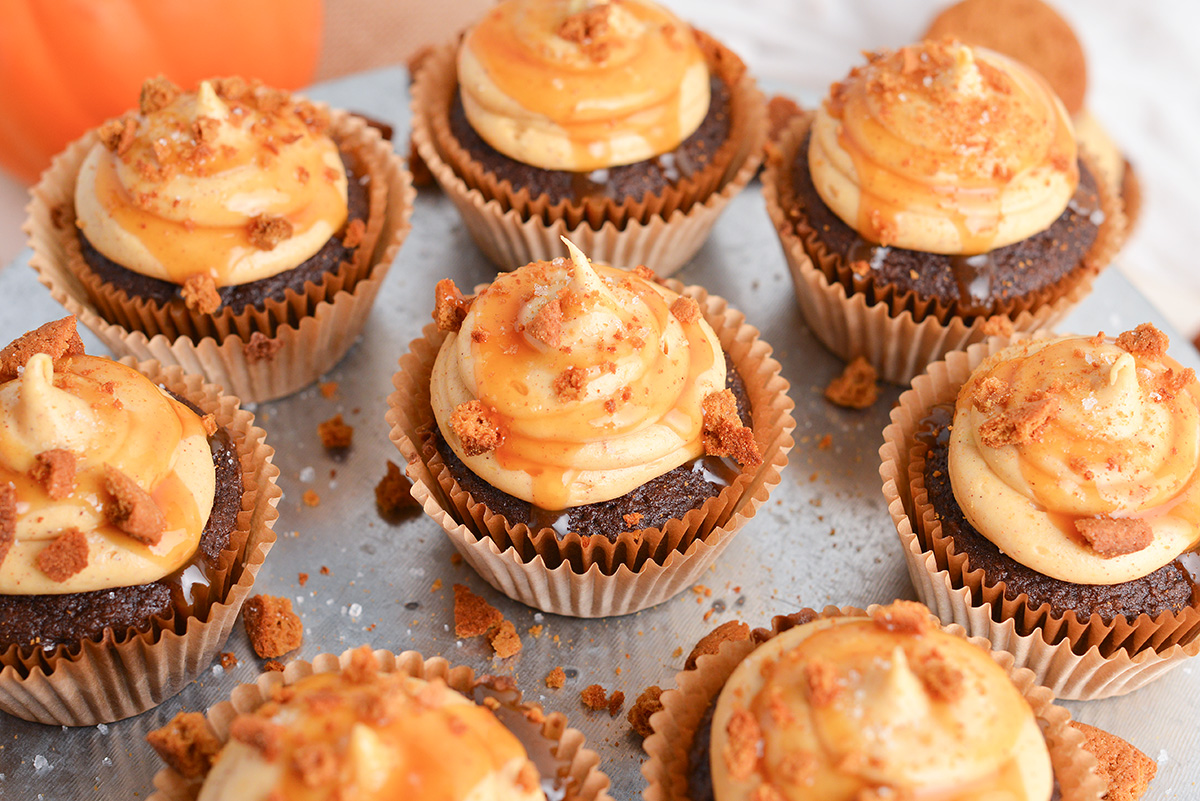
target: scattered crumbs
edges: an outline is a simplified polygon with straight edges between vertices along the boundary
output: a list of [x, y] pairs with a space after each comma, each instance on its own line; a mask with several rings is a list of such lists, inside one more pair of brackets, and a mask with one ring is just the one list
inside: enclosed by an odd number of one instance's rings
[[298, 575], [298, 582], [301, 587], [304, 587], [307, 583], [309, 576], [307, 573], [301, 572]]
[[827, 450], [831, 448], [833, 443], [832, 435], [827, 433], [821, 439], [818, 443], [818, 449], [823, 450]]
[[321, 501], [318, 493], [311, 489], [304, 491], [302, 500], [305, 505], [309, 507], [318, 507]]
[[348, 448], [352, 443], [354, 428], [344, 422], [340, 413], [333, 417], [318, 424], [318, 434], [323, 445], [326, 449], [337, 450]]
[[436, 592], [442, 589], [443, 585], [442, 579], [438, 578], [431, 584], [430, 591], [432, 592]]
[[547, 687], [551, 689], [559, 689], [563, 687], [565, 683], [566, 677], [562, 667], [558, 666], [551, 670], [544, 680]]
[[638, 697], [628, 713], [627, 719], [636, 733], [645, 739], [653, 732], [649, 720], [652, 715], [663, 708], [660, 698], [662, 691], [660, 687], [655, 684], [646, 688]]
[[620, 691], [616, 691], [610, 697], [607, 705], [610, 717], [615, 717], [622, 709], [625, 699], [624, 693]]
[[324, 398], [329, 399], [333, 398], [337, 394], [339, 387], [338, 382], [333, 381], [319, 383], [319, 389], [320, 393]]
[[456, 567], [462, 564], [463, 558], [461, 554], [456, 552], [451, 555], [450, 560], [451, 564]]
[[229, 670], [238, 665], [239, 661], [236, 655], [231, 652], [222, 652], [220, 655], [220, 666], [226, 670]]
[[814, 471], [809, 477], [810, 483], [815, 483], [818, 479], [818, 472]]
[[285, 670], [285, 666], [277, 660], [271, 659], [264, 663], [263, 667], [265, 671], [272, 672], [282, 672]]
[[833, 404], [849, 409], [865, 409], [874, 404], [878, 397], [877, 376], [876, 369], [861, 355], [849, 363], [841, 374], [833, 379], [824, 391], [825, 398]]
[[330, 569], [326, 566], [322, 566], [318, 572], [323, 576], [327, 576], [331, 574]]
[[528, 633], [535, 638], [539, 638], [542, 634], [544, 630], [543, 625], [538, 624], [533, 626], [528, 629]]
[[588, 709], [595, 710], [601, 710], [606, 709], [608, 705], [607, 692], [600, 684], [592, 684], [585, 688], [581, 693], [581, 699], [583, 703]]
[[683, 655], [683, 650], [681, 645], [674, 650], [672, 654], [672, 658], [678, 658]]
[[377, 508], [384, 518], [393, 518], [409, 508], [415, 507], [416, 503], [411, 494], [411, 483], [396, 464], [390, 460], [386, 461], [386, 473], [377, 484], [375, 488], [375, 496]]

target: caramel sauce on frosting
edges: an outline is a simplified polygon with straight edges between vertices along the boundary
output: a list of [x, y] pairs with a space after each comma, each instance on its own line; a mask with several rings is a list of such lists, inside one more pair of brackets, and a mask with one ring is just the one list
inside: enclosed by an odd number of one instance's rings
[[[457, 334], [446, 338], [434, 366], [431, 381], [431, 402], [440, 429], [450, 447], [476, 475], [501, 490], [544, 509], [555, 510], [612, 499], [704, 453], [702, 399], [724, 388], [726, 366], [719, 339], [702, 316], [682, 323], [670, 309], [678, 294], [640, 276], [604, 265], [593, 265], [571, 244], [572, 259], [536, 262], [500, 276], [475, 298]], [[500, 442], [494, 449], [472, 455], [452, 425], [451, 417], [461, 404], [479, 401], [499, 430]], [[536, 318], [549, 303], [561, 308], [561, 332], [553, 346], [534, 336]], [[580, 377], [570, 388], [562, 385], [564, 374]]]
[[[1117, 339], [1071, 337], [1021, 342], [985, 359], [959, 394], [949, 446], [950, 477], [955, 497], [972, 525], [1004, 552], [1026, 566], [1051, 577], [1080, 584], [1114, 584], [1140, 578], [1171, 562], [1200, 541], [1200, 382], [1164, 353], [1122, 347], [1128, 334]], [[1100, 551], [1080, 533], [1080, 523], [1095, 519], [1140, 522], [1148, 526], [1153, 538], [1135, 551], [1113, 555]], [[996, 441], [987, 436], [989, 421], [1001, 414], [1017, 419], [1040, 411], [1044, 420], [1028, 436]]]
[[992, 51], [947, 40], [871, 54], [867, 65], [854, 69], [843, 82], [835, 84], [816, 115], [808, 157], [815, 188], [828, 207], [869, 242], [927, 252], [971, 256], [1017, 242], [1049, 227], [1066, 208], [1078, 184], [1077, 150], [1071, 122], [1058, 98], [1040, 76], [1019, 63]]
[[[199, 417], [135, 370], [105, 358], [77, 355], [54, 361], [44, 353], [32, 357], [18, 378], [0, 384], [0, 483], [15, 486], [17, 518], [14, 543], [0, 565], [0, 594], [18, 595], [71, 593], [138, 585], [156, 581], [185, 566], [197, 548], [213, 504], [215, 471], [206, 432]], [[106, 510], [112, 502], [105, 488], [104, 465], [117, 468], [147, 492], [167, 522], [159, 543], [150, 545], [133, 538], [111, 523]], [[87, 566], [64, 580], [55, 580], [38, 567], [38, 555], [63, 533], [74, 527], [87, 538]], [[39, 454], [56, 449], [70, 450], [76, 457], [75, 486], [68, 496], [56, 499], [30, 473]]]
[[[253, 282], [294, 268], [315, 254], [347, 219], [347, 177], [335, 143], [322, 131], [312, 107], [260, 87], [238, 97], [219, 95], [212, 82], [202, 82], [197, 92], [182, 93], [165, 107], [136, 115], [136, 132], [129, 145], [112, 150], [101, 142], [92, 149], [81, 167], [75, 193], [77, 222], [90, 243], [110, 260], [146, 276], [182, 285], [190, 276], [209, 275], [218, 287]], [[290, 232], [265, 247], [253, 239], [255, 221], [270, 221]]]
[[708, 66], [688, 26], [666, 10], [646, 0], [508, 0], [494, 7], [465, 37], [458, 53], [458, 73], [464, 110], [474, 130], [494, 148], [513, 159], [542, 169], [584, 172], [637, 162], [671, 151], [698, 128], [708, 109], [710, 98]]
[[762, 644], [741, 662], [723, 688], [714, 713], [711, 761], [715, 801], [745, 801], [765, 797], [793, 800], [854, 801], [863, 798], [916, 798], [942, 801], [1048, 801], [1053, 783], [1049, 754], [1032, 711], [1004, 671], [983, 650], [931, 626], [920, 633], [889, 630], [866, 618], [823, 619], [785, 631]]
[[400, 674], [375, 674], [370, 681], [351, 682], [338, 672], [311, 675], [286, 688], [284, 700], [270, 703], [252, 714], [266, 724], [259, 748], [236, 739], [236, 721], [232, 731], [235, 736], [222, 750], [200, 793], [199, 801], [265, 801], [272, 797], [312, 801], [350, 797], [362, 801], [405, 799], [409, 801], [540, 801], [545, 798], [522, 744], [485, 707], [477, 705], [437, 680], [429, 682]]

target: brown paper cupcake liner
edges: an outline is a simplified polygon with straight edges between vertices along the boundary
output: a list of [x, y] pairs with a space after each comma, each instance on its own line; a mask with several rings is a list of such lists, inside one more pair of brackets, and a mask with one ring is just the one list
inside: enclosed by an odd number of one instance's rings
[[[565, 798], [571, 801], [613, 801], [607, 790], [611, 782], [600, 768], [598, 754], [584, 747], [585, 738], [579, 730], [568, 727], [566, 715], [556, 712], [545, 716], [538, 735], [553, 745], [550, 750], [559, 766], [559, 776], [566, 779]], [[208, 724], [214, 735], [223, 743], [228, 741], [230, 724], [239, 715], [254, 711], [269, 700], [275, 686], [292, 684], [307, 676], [341, 671], [349, 665], [351, 651], [347, 650], [339, 656], [327, 653], [316, 656], [312, 661], [296, 660], [288, 664], [283, 673], [265, 672], [255, 682], [240, 684], [232, 692], [229, 699], [210, 708], [206, 714]], [[478, 683], [474, 671], [467, 666], [453, 666], [442, 657], [424, 658], [419, 652], [407, 651], [397, 654], [383, 650], [375, 650], [382, 673], [398, 673], [427, 680], [440, 679], [452, 689], [471, 698]], [[164, 768], [154, 778], [155, 791], [148, 801], [196, 801], [202, 780], [187, 779], [172, 768]], [[520, 704], [519, 692], [516, 702], [521, 709], [542, 710], [538, 704]]]
[[[1097, 270], [1080, 272], [1079, 280], [1054, 299], [1034, 309], [1025, 309], [1012, 316], [1002, 314], [967, 319], [915, 313], [913, 308], [903, 308], [898, 312], [887, 302], [877, 302], [870, 292], [854, 291], [838, 280], [835, 269], [816, 266], [804, 239], [797, 232], [795, 220], [788, 211], [792, 208], [790, 166], [811, 122], [811, 113], [792, 120], [767, 162], [763, 178], [763, 194], [793, 278], [798, 304], [811, 331], [829, 350], [847, 362], [864, 356], [876, 369], [882, 379], [905, 386], [930, 363], [955, 350], [960, 350], [1000, 330], [1031, 331], [1053, 327], [1090, 293]], [[922, 304], [919, 312], [928, 312], [928, 304]]]
[[945, 622], [957, 622], [974, 635], [987, 637], [995, 648], [1013, 653], [1018, 664], [1032, 669], [1040, 681], [1062, 698], [1085, 700], [1122, 695], [1146, 684], [1200, 652], [1200, 610], [1193, 607], [1176, 614], [1165, 613], [1154, 619], [1143, 614], [1131, 622], [1122, 617], [1107, 625], [1097, 614], [1082, 621], [1072, 612], [1056, 617], [1047, 607], [1033, 609], [1024, 593], [1013, 599], [1005, 598], [1005, 585], [986, 585], [982, 570], [971, 570], [964, 555], [954, 553], [929, 506], [923, 480], [915, 481], [921, 467], [914, 458], [914, 432], [935, 404], [953, 402], [959, 388], [983, 359], [1024, 336], [1011, 339], [997, 337], [931, 364], [927, 373], [918, 377], [893, 410], [880, 453], [884, 495], [901, 540], [903, 553], [918, 596]]
[[[652, 716], [649, 721], [653, 732], [642, 745], [649, 758], [641, 768], [649, 786], [643, 791], [643, 801], [693, 801], [688, 789], [689, 753], [701, 720], [739, 664], [760, 644], [797, 625], [797, 621], [819, 617], [866, 616], [878, 607], [872, 606], [866, 611], [851, 607], [828, 607], [819, 614], [813, 610], [774, 618], [770, 629], [755, 629], [752, 639], [723, 642], [716, 653], [698, 657], [695, 669], [677, 673], [675, 687], [661, 694], [663, 709]], [[1096, 760], [1085, 748], [1083, 734], [1070, 725], [1071, 713], [1054, 703], [1054, 693], [1038, 684], [1032, 672], [1015, 664], [1011, 654], [991, 649], [986, 639], [968, 636], [961, 626], [951, 624], [944, 629], [988, 651], [995, 662], [1006, 671], [1031, 707], [1041, 726], [1064, 801], [1101, 801], [1107, 791], [1104, 782], [1095, 772]]]
[[429, 400], [430, 373], [445, 334], [428, 325], [423, 338], [413, 341], [394, 378], [395, 391], [389, 398], [388, 420], [392, 439], [406, 459], [414, 497], [445, 530], [461, 553], [489, 583], [510, 597], [545, 611], [583, 617], [625, 614], [660, 603], [689, 586], [727, 545], [729, 540], [755, 513], [779, 479], [793, 441], [792, 401], [769, 346], [758, 338], [758, 330], [744, 322], [744, 316], [702, 289], [668, 281], [669, 288], [695, 298], [745, 382], [752, 405], [754, 430], [764, 462], [754, 472], [744, 472], [717, 496], [660, 529], [655, 528], [621, 534], [615, 542], [601, 536], [584, 539], [573, 533], [559, 540], [550, 529], [534, 533], [525, 524], [512, 525], [465, 492], [450, 475], [435, 448], [427, 443], [435, 423]]
[[54, 725], [81, 726], [112, 722], [141, 713], [172, 697], [208, 666], [223, 645], [276, 537], [272, 529], [281, 492], [275, 483], [279, 470], [271, 463], [275, 450], [265, 443], [265, 432], [254, 425], [253, 415], [239, 408], [239, 400], [175, 366], [122, 360], [216, 418], [217, 423], [230, 434], [242, 465], [243, 494], [236, 526], [213, 579], [215, 596], [196, 595], [193, 614], [184, 619], [154, 619], [146, 631], [106, 632], [101, 641], [86, 640], [78, 647], [63, 646], [50, 653], [13, 646], [0, 654], [0, 710], [27, 720]]
[[508, 183], [484, 180], [488, 176], [449, 134], [448, 113], [457, 85], [454, 44], [437, 50], [424, 63], [412, 87], [413, 143], [444, 191], [451, 197], [477, 245], [500, 269], [511, 270], [529, 262], [564, 255], [560, 237], [566, 236], [596, 260], [625, 267], [652, 263], [659, 275], [669, 276], [696, 253], [729, 200], [746, 186], [760, 165], [768, 126], [763, 96], [736, 56], [705, 37], [708, 51], [730, 83], [734, 118], [730, 137], [701, 177], [639, 201], [548, 205], [545, 196], [530, 201], [527, 190], [513, 194]]

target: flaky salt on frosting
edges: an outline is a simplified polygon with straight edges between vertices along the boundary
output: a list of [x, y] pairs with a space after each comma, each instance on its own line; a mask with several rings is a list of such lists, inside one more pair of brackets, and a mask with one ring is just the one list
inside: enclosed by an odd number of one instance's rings
[[738, 665], [721, 692], [713, 717], [711, 763], [715, 801], [757, 801], [761, 799], [843, 801], [894, 798], [934, 798], [944, 801], [1048, 801], [1054, 783], [1049, 753], [1032, 710], [1008, 677], [984, 650], [931, 626], [926, 608], [907, 601], [876, 611], [874, 620], [854, 617], [823, 619], [782, 632], [757, 648]]
[[695, 302], [635, 273], [591, 263], [571, 244], [572, 260], [538, 261], [501, 276], [474, 298], [456, 334], [446, 337], [433, 367], [430, 400], [441, 432], [452, 449], [474, 473], [493, 486], [544, 509], [556, 510], [615, 498], [705, 453], [705, 398], [725, 390], [726, 365], [720, 342]]
[[438, 680], [429, 681], [399, 674], [376, 672], [368, 649], [358, 650], [347, 672], [314, 674], [274, 691], [274, 699], [255, 712], [232, 721], [229, 738], [201, 789], [199, 801], [265, 801], [279, 797], [307, 801], [350, 798], [366, 801], [401, 799], [412, 801], [545, 801], [538, 773], [520, 742], [487, 708], [476, 704]]
[[[0, 497], [11, 492], [12, 507], [0, 509], [0, 594], [22, 595], [71, 593], [145, 584], [162, 578], [182, 567], [194, 554], [211, 511], [215, 489], [215, 470], [204, 424], [194, 412], [167, 395], [139, 372], [110, 360], [78, 353], [53, 360], [46, 352], [30, 356], [15, 378], [0, 381]], [[15, 527], [6, 529], [7, 512], [11, 512]]]
[[697, 129], [707, 113], [710, 100], [709, 69], [689, 26], [666, 10], [645, 0], [507, 0], [490, 11], [465, 37], [458, 53], [458, 75], [464, 109], [472, 128], [495, 149], [515, 160], [544, 169], [584, 172], [641, 161], [672, 150]]
[[233, 79], [204, 81], [196, 92], [183, 93], [163, 79], [155, 79], [143, 89], [140, 113], [107, 123], [100, 131], [102, 141], [89, 152], [80, 170], [75, 195], [77, 223], [90, 243], [106, 257], [134, 272], [182, 285], [192, 276], [209, 276], [218, 287], [252, 282], [292, 269], [318, 252], [347, 219], [347, 176], [335, 143], [326, 134], [327, 114], [306, 101], [295, 101], [285, 93]]
[[871, 54], [868, 63], [834, 86], [814, 119], [808, 157], [813, 183], [825, 204], [868, 242], [939, 254], [974, 255], [1020, 241], [1050, 227], [1068, 205], [1078, 185], [1077, 151], [1071, 122], [1060, 101], [1041, 77], [1016, 61], [986, 49], [944, 40]]
[[1166, 355], [1167, 337], [1148, 323], [1115, 339], [1066, 337], [1017, 343], [983, 361], [960, 392], [949, 447], [949, 469], [954, 496], [972, 525], [1006, 554], [1041, 574], [1079, 584], [1115, 584], [1142, 577], [1165, 565], [1200, 542], [1200, 386], [1193, 373]]

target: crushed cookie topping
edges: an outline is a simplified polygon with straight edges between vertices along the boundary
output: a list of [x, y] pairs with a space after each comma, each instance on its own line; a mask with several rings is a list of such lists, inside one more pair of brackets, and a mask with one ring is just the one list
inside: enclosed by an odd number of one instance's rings
[[464, 451], [470, 456], [480, 455], [495, 450], [503, 441], [503, 432], [494, 414], [487, 409], [481, 401], [476, 400], [463, 403], [456, 407], [451, 417], [451, 427], [462, 443]]
[[433, 317], [439, 330], [457, 332], [461, 327], [462, 322], [469, 310], [473, 299], [464, 296], [452, 279], [441, 279], [435, 287], [435, 303]]
[[1105, 558], [1110, 558], [1140, 551], [1152, 544], [1154, 537], [1153, 529], [1145, 520], [1124, 518], [1080, 518], [1075, 521], [1076, 530], [1096, 553]]
[[155, 545], [160, 542], [166, 527], [166, 520], [161, 510], [150, 494], [123, 472], [109, 464], [104, 464], [104, 485], [111, 498], [105, 509], [110, 521], [118, 528], [131, 537], [147, 545]]

